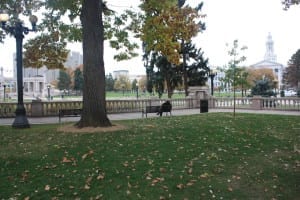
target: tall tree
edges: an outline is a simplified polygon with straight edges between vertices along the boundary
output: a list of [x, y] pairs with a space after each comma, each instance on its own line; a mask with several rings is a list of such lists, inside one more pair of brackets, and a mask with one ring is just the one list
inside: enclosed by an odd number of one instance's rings
[[83, 88], [83, 74], [80, 68], [79, 67], [75, 69], [74, 74], [74, 89], [75, 91], [79, 91], [82, 92]]
[[[185, 44], [190, 42], [192, 38], [197, 35], [197, 33], [205, 29], [205, 24], [201, 22], [201, 18], [205, 16], [201, 14], [202, 3], [195, 8], [188, 6], [184, 6], [185, 0], [171, 0], [165, 1], [151, 0], [149, 1], [143, 1], [141, 7], [145, 12], [145, 18], [143, 24], [141, 36], [144, 43], [144, 49], [145, 53], [151, 56], [151, 51], [157, 52], [160, 55], [166, 57], [171, 64], [168, 71], [172, 71], [173, 66], [175, 65], [182, 68], [183, 80], [186, 93], [187, 94], [188, 83], [187, 82], [186, 59]], [[183, 65], [180, 65], [181, 58], [183, 58]]]
[[284, 81], [288, 86], [296, 88], [299, 90], [300, 90], [300, 49], [294, 54], [293, 54], [288, 63], [288, 65], [286, 69], [285, 70], [283, 78], [284, 78]]
[[114, 89], [117, 90], [121, 91], [122, 90], [130, 90], [131, 88], [131, 83], [129, 78], [130, 77], [125, 75], [121, 75], [115, 80], [114, 85]]
[[242, 71], [242, 69], [238, 67], [240, 63], [241, 63], [246, 60], [246, 57], [243, 55], [241, 55], [243, 51], [244, 51], [248, 48], [245, 46], [240, 47], [238, 41], [239, 40], [234, 40], [232, 46], [233, 47], [229, 47], [228, 54], [231, 58], [229, 62], [229, 69], [227, 70], [228, 76], [227, 76], [229, 81], [231, 81], [231, 85], [233, 86], [233, 91], [234, 103], [233, 108], [234, 106], [233, 113], [234, 117], [235, 115], [235, 109], [236, 101], [235, 103], [236, 91], [236, 86], [238, 85], [238, 81], [237, 79], [240, 74], [240, 71]]
[[82, 31], [83, 35], [82, 39], [83, 49], [83, 73], [84, 77], [83, 94], [83, 104], [82, 115], [80, 120], [77, 124], [78, 127], [84, 127], [91, 126], [95, 127], [100, 126], [112, 126], [107, 116], [106, 107], [105, 80], [105, 72], [103, 56], [104, 48], [104, 31], [102, 14], [104, 9], [104, 5], [102, 0], [83, 0], [82, 5], [80, 18], [82, 25]]
[[186, 55], [188, 55], [187, 59], [188, 63], [185, 67], [183, 65], [182, 67], [183, 69], [184, 67], [187, 72], [187, 77], [188, 77], [187, 81], [187, 85], [190, 86], [204, 86], [207, 80], [207, 74], [209, 70], [208, 65], [208, 59], [204, 59], [204, 54], [201, 50], [201, 48], [197, 49], [196, 46], [191, 43], [186, 43], [185, 45], [185, 49]]
[[105, 78], [106, 80], [105, 79], [106, 85], [106, 91], [113, 91], [114, 89], [114, 84], [115, 80], [114, 80], [112, 75], [110, 72], [108, 76], [107, 74]]
[[[50, 1], [36, 0], [20, 0], [16, 1], [0, 1], [0, 9], [7, 10], [12, 17], [12, 20], [16, 19], [20, 13], [29, 16], [33, 11], [40, 10], [46, 10], [43, 13], [43, 18], [39, 24], [38, 30], [51, 34], [57, 31], [59, 34], [60, 41], [82, 41], [83, 45], [83, 59], [84, 67], [83, 71], [84, 77], [83, 100], [83, 112], [80, 120], [77, 124], [78, 127], [99, 126], [112, 126], [107, 116], [105, 98], [105, 72], [103, 58], [103, 42], [104, 38], [119, 41], [118, 46], [115, 46], [116, 42], [111, 43], [112, 48], [117, 48], [121, 46], [121, 56], [115, 58], [119, 60], [127, 59], [137, 55], [134, 52], [137, 46], [126, 39], [128, 35], [123, 33], [132, 28], [122, 21], [126, 21], [125, 15], [119, 14], [112, 11], [104, 4], [103, 0], [54, 0]], [[118, 27], [118, 30], [124, 30], [124, 32], [117, 31], [112, 27]], [[0, 31], [0, 39], [4, 36], [2, 31]], [[107, 21], [103, 23], [103, 16]], [[16, 7], [19, 12], [14, 11]], [[109, 18], [106, 16], [113, 16], [115, 17]], [[70, 21], [67, 21], [67, 16]]]
[[66, 90], [64, 89], [68, 90], [70, 89], [71, 79], [70, 75], [64, 70], [60, 70], [59, 73], [58, 83], [57, 85], [58, 89], [62, 90]]

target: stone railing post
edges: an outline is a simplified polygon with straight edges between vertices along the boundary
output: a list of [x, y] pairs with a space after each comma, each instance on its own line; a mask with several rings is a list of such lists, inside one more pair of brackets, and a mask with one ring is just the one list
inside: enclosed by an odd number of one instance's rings
[[216, 99], [213, 97], [211, 97], [207, 100], [209, 100], [209, 108], [215, 108]]
[[252, 99], [252, 101], [251, 108], [257, 110], [262, 110], [263, 104], [263, 100], [261, 96], [254, 96]]
[[32, 100], [31, 107], [31, 116], [34, 117], [42, 117], [43, 115], [43, 108], [42, 101], [40, 100]]

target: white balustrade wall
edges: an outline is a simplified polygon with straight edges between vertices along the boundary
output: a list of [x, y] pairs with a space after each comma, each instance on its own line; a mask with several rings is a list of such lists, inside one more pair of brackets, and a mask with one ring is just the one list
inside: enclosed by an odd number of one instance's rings
[[[296, 97], [270, 98], [255, 97], [251, 98], [221, 98], [217, 97], [208, 99], [210, 108], [225, 109], [229, 108], [233, 108], [235, 102], [236, 109], [249, 109], [272, 110], [284, 110], [300, 112], [300, 98]], [[82, 108], [82, 101], [34, 101], [32, 102], [25, 102], [24, 104], [26, 111], [28, 117], [36, 117], [57, 116], [59, 109], [69, 109]], [[106, 109], [108, 114], [115, 113], [120, 113], [141, 112], [146, 106], [153, 105], [160, 105], [168, 99], [146, 99], [124, 100], [107, 100], [106, 105]], [[194, 106], [195, 102], [200, 101], [190, 98], [184, 98], [180, 99], [171, 99], [172, 109], [190, 109], [199, 107], [199, 103]], [[12, 102], [0, 102], [0, 118], [9, 117], [14, 117], [17, 104], [16, 102], [10, 103]]]

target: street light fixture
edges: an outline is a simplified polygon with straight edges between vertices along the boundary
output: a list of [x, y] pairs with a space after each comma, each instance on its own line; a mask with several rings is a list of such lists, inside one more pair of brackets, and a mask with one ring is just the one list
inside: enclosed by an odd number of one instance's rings
[[17, 84], [18, 100], [17, 107], [15, 112], [16, 116], [14, 121], [12, 125], [12, 127], [17, 128], [29, 128], [30, 126], [26, 114], [26, 112], [23, 101], [23, 79], [22, 48], [24, 35], [26, 35], [31, 31], [36, 31], [36, 29], [37, 17], [33, 15], [29, 18], [30, 21], [32, 26], [32, 30], [27, 27], [23, 26], [22, 22], [19, 20], [16, 22], [14, 26], [8, 25], [5, 23], [9, 20], [9, 16], [6, 12], [0, 11], [0, 16], [1, 28], [15, 37], [16, 41], [17, 67]]
[[278, 80], [276, 79], [272, 82], [274, 82], [274, 88], [275, 92], [274, 90], [275, 94], [275, 97], [277, 97], [277, 93], [276, 88], [277, 88]]
[[140, 84], [136, 83], [136, 96], [138, 100], [138, 93], [139, 87], [138, 89], [139, 85]]
[[48, 95], [48, 102], [50, 99], [50, 90], [51, 86], [49, 85], [47, 85]]
[[211, 82], [211, 96], [213, 96], [214, 88], [214, 83], [213, 85], [214, 78], [217, 74], [217, 72], [215, 72], [212, 70], [209, 71], [209, 75]]
[[4, 83], [3, 87], [4, 89], [3, 94], [4, 92], [3, 100], [5, 103], [6, 93], [6, 85]]

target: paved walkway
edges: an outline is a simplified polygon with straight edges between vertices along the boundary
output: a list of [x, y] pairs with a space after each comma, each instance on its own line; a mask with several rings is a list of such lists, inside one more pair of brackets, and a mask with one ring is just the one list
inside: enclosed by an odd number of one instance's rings
[[[288, 111], [266, 110], [244, 110], [238, 109], [237, 108], [236, 113], [246, 113], [267, 114], [289, 115], [300, 116], [300, 112], [298, 111]], [[136, 113], [127, 113], [109, 114], [108, 117], [111, 120], [118, 120], [135, 119], [142, 118], [142, 114], [143, 113], [140, 112]], [[52, 124], [59, 123], [58, 120], [58, 116], [54, 117], [48, 117], [32, 118], [28, 118], [30, 124]], [[197, 114], [201, 113], [199, 108], [197, 109], [191, 109], [175, 110], [171, 111], [173, 116], [188, 115]], [[14, 122], [14, 118], [0, 118], [0, 125], [10, 125]], [[67, 122], [74, 122], [79, 120], [79, 117], [65, 117], [60, 119], [62, 123]], [[232, 112], [233, 114], [233, 109], [210, 109], [209, 112]], [[159, 117], [154, 113], [150, 113], [149, 115], [148, 113], [148, 118], [153, 117]]]

